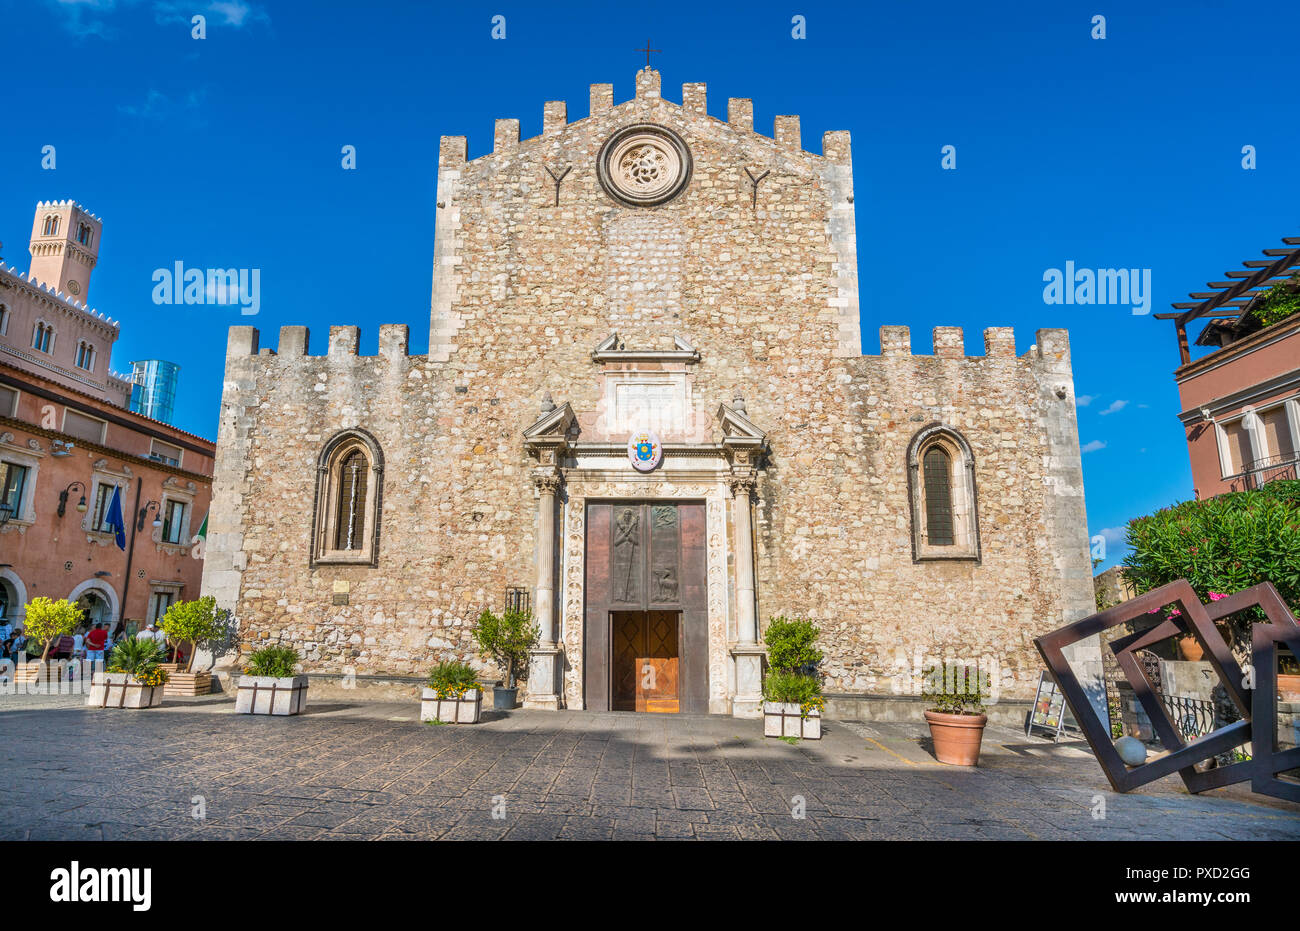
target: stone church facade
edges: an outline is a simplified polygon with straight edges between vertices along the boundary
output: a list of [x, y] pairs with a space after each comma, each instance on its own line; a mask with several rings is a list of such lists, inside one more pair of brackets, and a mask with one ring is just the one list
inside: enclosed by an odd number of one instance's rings
[[[635, 99], [614, 105], [612, 85], [592, 85], [589, 117], [569, 123], [564, 102], [546, 103], [542, 135], [521, 141], [518, 120], [497, 120], [493, 153], [468, 161], [465, 137], [442, 137], [439, 162], [429, 354], [409, 355], [407, 325], [381, 325], [378, 356], [359, 356], [357, 326], [333, 326], [322, 354], [302, 327], [283, 327], [272, 349], [251, 326], [230, 329], [203, 589], [235, 612], [245, 650], [276, 639], [299, 647], [310, 671], [419, 675], [440, 658], [468, 659], [486, 672], [469, 635], [479, 611], [526, 599], [542, 631], [526, 681], [528, 706], [757, 714], [763, 666], [762, 627], [772, 615], [808, 616], [820, 625], [828, 693], [893, 694], [929, 658], [977, 659], [994, 671], [1002, 697], [1032, 697], [1040, 666], [1031, 638], [1094, 610], [1068, 335], [1044, 329], [1020, 356], [1009, 328], [986, 329], [984, 355], [966, 356], [959, 328], [936, 328], [931, 353], [913, 354], [907, 327], [881, 327], [881, 355], [862, 355], [849, 134], [826, 132], [818, 155], [803, 148], [797, 116], [777, 116], [772, 138], [754, 132], [751, 101], [730, 99], [726, 122], [707, 115], [704, 85], [685, 84], [680, 106], [661, 97], [658, 72], [638, 72]], [[646, 692], [637, 672], [651, 664], [662, 681]]]

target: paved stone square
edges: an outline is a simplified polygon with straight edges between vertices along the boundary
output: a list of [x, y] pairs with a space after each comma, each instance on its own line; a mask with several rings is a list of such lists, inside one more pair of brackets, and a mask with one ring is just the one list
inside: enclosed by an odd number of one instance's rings
[[[0, 697], [0, 732], [5, 790], [0, 796], [0, 840], [187, 839], [846, 839], [1300, 839], [1300, 806], [1254, 796], [1241, 787], [1191, 797], [1174, 776], [1128, 796], [1111, 793], [1091, 755], [1077, 743], [1055, 744], [1006, 728], [989, 728], [978, 770], [939, 765], [928, 753], [924, 725], [827, 722], [824, 740], [791, 744], [761, 737], [761, 723], [722, 717], [538, 711], [491, 712], [476, 726], [424, 725], [417, 721], [418, 703], [322, 702], [297, 719], [236, 716], [230, 699], [170, 700], [161, 708], [137, 712], [85, 709], [77, 697]], [[1105, 804], [1105, 818], [1092, 817], [1098, 796]], [[206, 808], [202, 821], [192, 815], [198, 803]], [[805, 817], [793, 816], [801, 796]]]

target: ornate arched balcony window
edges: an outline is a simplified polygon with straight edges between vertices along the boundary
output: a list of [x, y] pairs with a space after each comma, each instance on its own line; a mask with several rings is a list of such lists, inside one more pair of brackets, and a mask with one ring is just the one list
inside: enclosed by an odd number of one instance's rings
[[907, 453], [914, 559], [980, 559], [980, 550], [973, 454], [967, 441], [955, 429], [936, 423], [925, 427], [913, 437]]
[[315, 500], [313, 512], [314, 539], [311, 565], [334, 563], [377, 566], [381, 517], [383, 460], [381, 448], [373, 436], [359, 428], [336, 434], [323, 448], [318, 461]]

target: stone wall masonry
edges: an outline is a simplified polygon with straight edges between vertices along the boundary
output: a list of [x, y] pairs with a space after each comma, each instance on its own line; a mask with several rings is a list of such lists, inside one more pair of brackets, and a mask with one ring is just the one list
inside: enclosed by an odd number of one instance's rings
[[[1006, 697], [1031, 698], [1040, 666], [1030, 639], [1073, 618], [1091, 599], [1068, 352], [1064, 331], [1039, 331], [1039, 347], [1017, 358], [1009, 329], [986, 330], [986, 356], [965, 357], [959, 330], [942, 329], [933, 356], [912, 355], [906, 328], [882, 328], [882, 355], [861, 356], [849, 134], [826, 133], [820, 155], [802, 150], [796, 117], [781, 117], [771, 138], [752, 131], [752, 102], [732, 99], [725, 122], [706, 115], [704, 85], [683, 87], [684, 107], [662, 99], [657, 72], [640, 73], [635, 98], [614, 106], [611, 85], [592, 85], [590, 116], [569, 123], [562, 102], [546, 104], [543, 134], [520, 141], [517, 121], [498, 122], [493, 153], [468, 161], [465, 137], [444, 137], [440, 146], [429, 355], [409, 356], [404, 326], [382, 328], [378, 356], [358, 356], [356, 327], [332, 327], [326, 355], [311, 355], [305, 328], [283, 329], [276, 352], [259, 349], [257, 330], [234, 328], [228, 353], [205, 589], [236, 610], [246, 647], [277, 638], [300, 645], [310, 671], [418, 675], [439, 657], [455, 656], [491, 672], [473, 653], [468, 630], [483, 607], [501, 610], [507, 585], [533, 588], [538, 505], [520, 432], [536, 420], [543, 396], [570, 403], [583, 423], [603, 404], [601, 370], [590, 354], [614, 330], [631, 349], [670, 349], [679, 335], [701, 352], [690, 372], [695, 421], [712, 423], [719, 404], [743, 395], [749, 418], [767, 433], [773, 452], [760, 478], [755, 516], [760, 619], [779, 613], [810, 615], [823, 626], [829, 692], [890, 692], [899, 664], [936, 652], [991, 658], [1005, 670]], [[983, 558], [978, 562], [913, 562], [904, 450], [917, 430], [936, 420], [960, 430], [974, 449]], [[334, 433], [357, 426], [375, 435], [386, 457], [378, 567], [309, 566], [310, 520], [319, 451]], [[613, 200], [598, 183], [595, 156], [612, 131], [635, 123], [655, 123], [679, 133], [692, 150], [692, 179], [680, 196], [660, 206], [633, 209]], [[332, 604], [335, 581], [350, 584], [349, 604]], [[553, 178], [569, 166], [557, 204]]]

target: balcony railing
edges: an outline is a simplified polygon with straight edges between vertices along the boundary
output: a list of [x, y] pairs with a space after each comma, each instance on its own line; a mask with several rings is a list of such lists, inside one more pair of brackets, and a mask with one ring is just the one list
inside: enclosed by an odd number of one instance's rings
[[1300, 452], [1255, 460], [1241, 473], [1228, 477], [1227, 481], [1231, 483], [1232, 487], [1248, 490], [1258, 489], [1271, 481], [1287, 479], [1297, 479], [1300, 475]]

